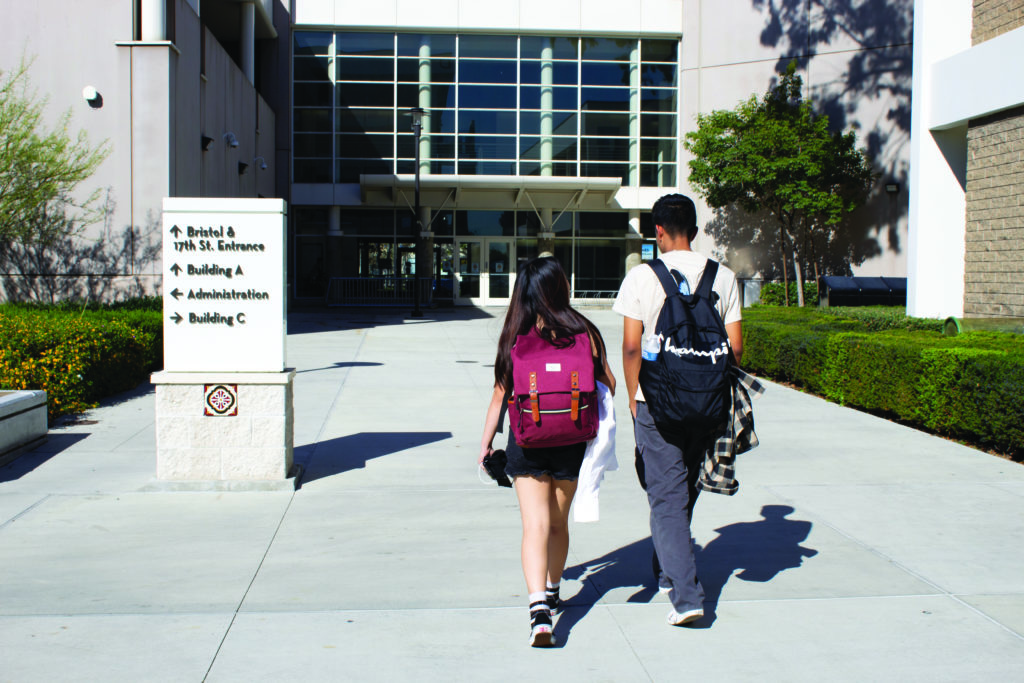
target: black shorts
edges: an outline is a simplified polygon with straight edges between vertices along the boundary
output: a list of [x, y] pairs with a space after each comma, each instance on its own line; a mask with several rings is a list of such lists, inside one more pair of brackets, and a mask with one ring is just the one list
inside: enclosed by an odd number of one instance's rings
[[548, 476], [560, 480], [574, 480], [578, 479], [586, 448], [586, 442], [564, 446], [522, 449], [516, 442], [510, 429], [506, 451], [507, 463], [504, 472], [511, 478], [522, 476]]

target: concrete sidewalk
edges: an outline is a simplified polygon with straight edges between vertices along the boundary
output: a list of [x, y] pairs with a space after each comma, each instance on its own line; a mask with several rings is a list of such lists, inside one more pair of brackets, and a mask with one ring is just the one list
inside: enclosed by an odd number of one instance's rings
[[[602, 486], [600, 523], [574, 525], [564, 593], [570, 607], [557, 620], [558, 650], [540, 651], [527, 647], [528, 618], [519, 561], [519, 515], [513, 492], [480, 483], [475, 464], [502, 310], [435, 311], [419, 322], [380, 312], [302, 312], [289, 318], [288, 360], [296, 369], [296, 458], [306, 469], [297, 492], [199, 493], [146, 492], [155, 472], [153, 392], [145, 386], [52, 431], [48, 443], [0, 471], [0, 680], [5, 681], [374, 681], [379, 680], [728, 681], [925, 681], [1018, 680], [1024, 660], [1024, 467], [773, 384], [755, 407], [760, 447], [739, 460], [740, 493], [733, 497], [702, 494], [693, 523], [708, 615], [692, 629], [666, 626], [667, 598], [658, 594], [651, 575], [647, 504], [632, 470], [632, 438], [624, 390], [617, 395], [619, 468]], [[618, 378], [621, 320], [608, 310], [586, 311], [605, 333]]]

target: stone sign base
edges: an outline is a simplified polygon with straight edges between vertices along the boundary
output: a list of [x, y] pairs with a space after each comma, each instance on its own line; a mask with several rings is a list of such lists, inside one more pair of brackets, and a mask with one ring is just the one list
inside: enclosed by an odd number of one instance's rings
[[47, 393], [41, 390], [9, 391], [0, 391], [0, 466], [6, 465], [25, 452], [38, 446], [46, 441], [48, 430], [47, 407]]
[[282, 372], [159, 372], [152, 375], [156, 393], [157, 488], [180, 490], [257, 490], [294, 488], [298, 480], [293, 463], [293, 383], [295, 371], [289, 369]]

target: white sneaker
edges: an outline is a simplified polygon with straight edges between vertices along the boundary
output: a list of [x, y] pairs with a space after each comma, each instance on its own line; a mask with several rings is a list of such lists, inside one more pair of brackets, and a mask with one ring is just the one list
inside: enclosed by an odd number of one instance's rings
[[531, 629], [530, 644], [533, 647], [554, 647], [556, 643], [551, 626], [544, 624], [538, 624]]
[[679, 626], [694, 622], [700, 619], [704, 616], [704, 612], [702, 608], [698, 608], [681, 613], [677, 613], [673, 608], [668, 614], [667, 621], [670, 625]]

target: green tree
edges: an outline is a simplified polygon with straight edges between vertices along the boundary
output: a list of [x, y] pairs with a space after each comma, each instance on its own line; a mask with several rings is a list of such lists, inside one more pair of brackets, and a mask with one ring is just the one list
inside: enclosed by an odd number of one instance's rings
[[99, 202], [100, 189], [86, 195], [76, 191], [81, 182], [90, 177], [110, 151], [105, 142], [96, 147], [91, 145], [84, 130], [73, 135], [70, 130], [71, 111], [66, 112], [50, 127], [44, 119], [47, 98], [40, 98], [30, 89], [28, 75], [30, 63], [22, 62], [17, 69], [0, 73], [0, 253], [37, 248], [45, 249], [74, 234], [101, 217], [103, 209]]
[[812, 263], [817, 279], [821, 261], [832, 245], [841, 219], [864, 202], [875, 176], [863, 151], [856, 147], [856, 134], [829, 131], [827, 115], [814, 115], [811, 103], [802, 98], [802, 79], [796, 73], [796, 63], [792, 61], [780, 81], [760, 99], [753, 96], [732, 110], [717, 110], [697, 116], [697, 129], [687, 134], [684, 145], [694, 156], [690, 165], [690, 183], [713, 209], [736, 205], [751, 214], [767, 212], [773, 217], [777, 231], [774, 240], [782, 263], [787, 305], [789, 276], [787, 262], [792, 255], [799, 287], [802, 294], [802, 263]]

